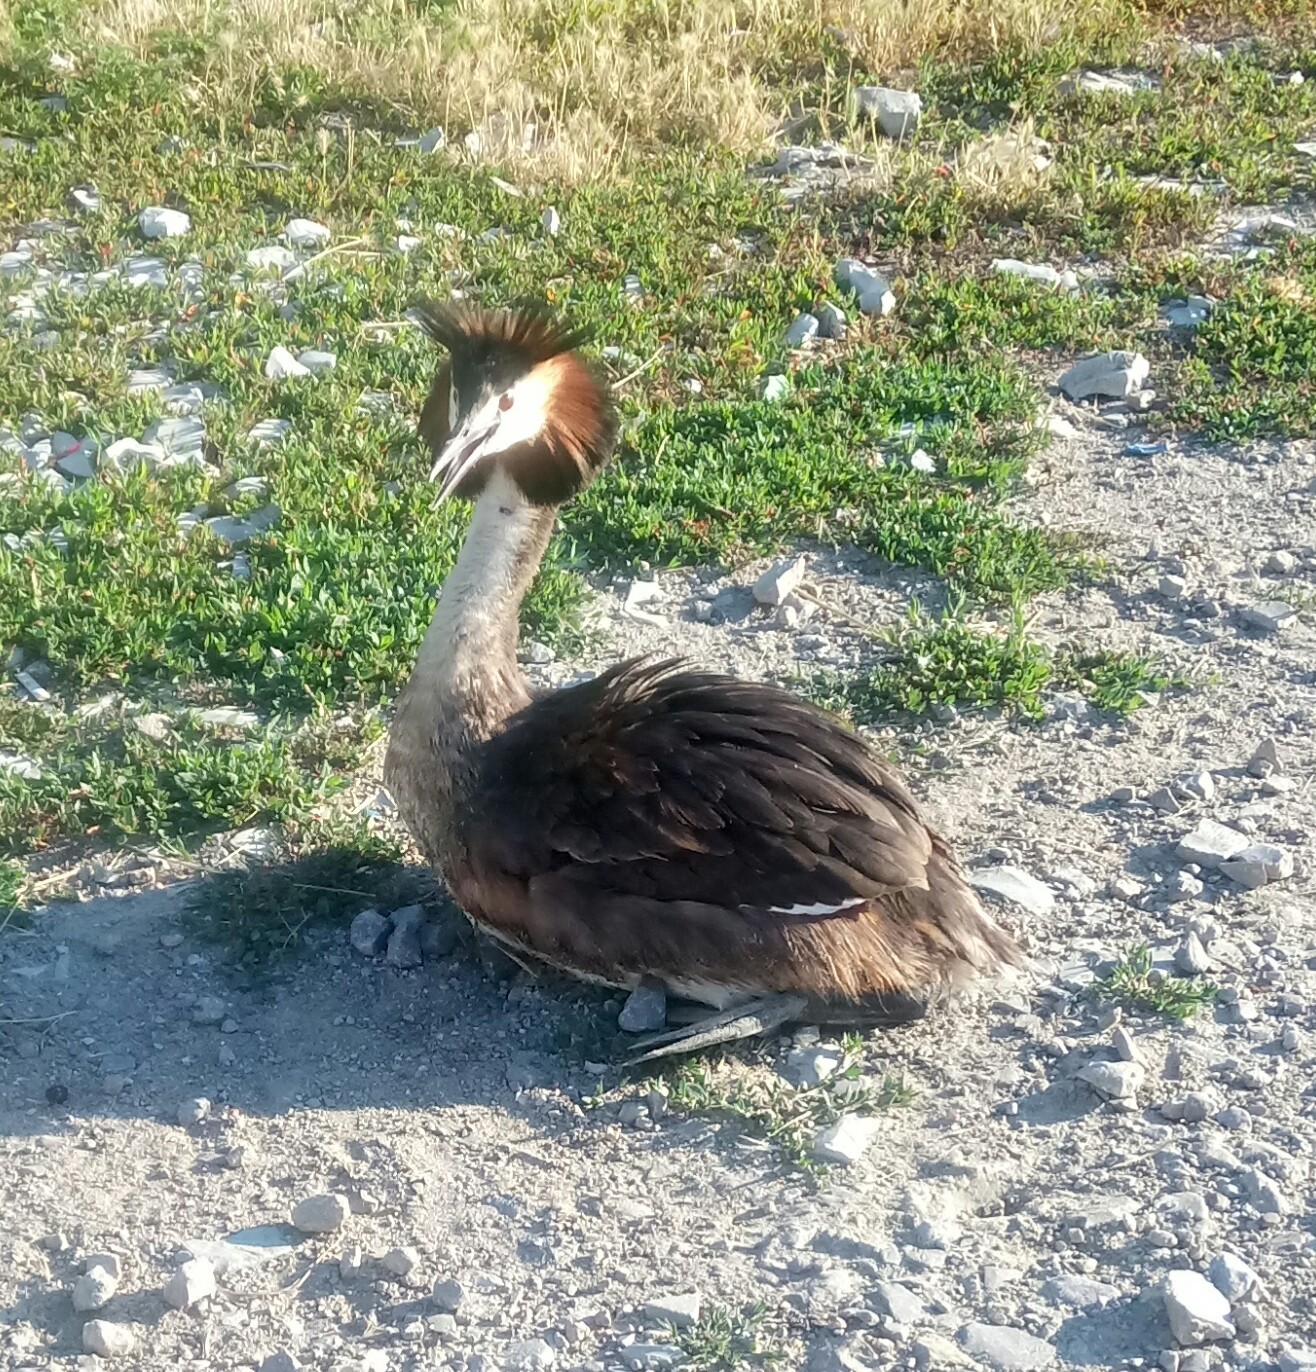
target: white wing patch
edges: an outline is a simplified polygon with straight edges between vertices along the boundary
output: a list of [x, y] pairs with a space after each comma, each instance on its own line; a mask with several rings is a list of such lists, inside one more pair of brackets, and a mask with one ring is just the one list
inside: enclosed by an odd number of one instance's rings
[[804, 904], [797, 904], [787, 907], [768, 907], [768, 913], [796, 916], [819, 916], [835, 914], [865, 903], [867, 897], [854, 897], [837, 904], [816, 903], [808, 905]]

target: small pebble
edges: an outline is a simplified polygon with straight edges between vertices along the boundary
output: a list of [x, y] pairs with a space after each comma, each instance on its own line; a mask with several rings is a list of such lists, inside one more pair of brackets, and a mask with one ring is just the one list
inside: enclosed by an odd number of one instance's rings
[[125, 1356], [133, 1351], [136, 1344], [136, 1335], [130, 1326], [103, 1320], [91, 1320], [84, 1324], [82, 1338], [84, 1351], [95, 1355], [108, 1358]]
[[351, 1212], [349, 1201], [345, 1196], [334, 1194], [322, 1194], [305, 1198], [294, 1207], [291, 1218], [294, 1227], [305, 1233], [329, 1233], [340, 1229], [347, 1221]]

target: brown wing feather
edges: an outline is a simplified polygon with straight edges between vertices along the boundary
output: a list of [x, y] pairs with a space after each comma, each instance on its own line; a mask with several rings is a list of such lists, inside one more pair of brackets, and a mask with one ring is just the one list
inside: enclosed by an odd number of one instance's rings
[[617, 981], [617, 969], [832, 996], [857, 996], [942, 982], [961, 968], [1014, 960], [1013, 943], [986, 918], [944, 843], [925, 826], [912, 796], [895, 771], [841, 723], [784, 690], [668, 664], [635, 661], [536, 702], [485, 748], [478, 785], [459, 837], [469, 862], [454, 884], [468, 904], [486, 905], [478, 892], [498, 885], [500, 904], [471, 912], [570, 967]]

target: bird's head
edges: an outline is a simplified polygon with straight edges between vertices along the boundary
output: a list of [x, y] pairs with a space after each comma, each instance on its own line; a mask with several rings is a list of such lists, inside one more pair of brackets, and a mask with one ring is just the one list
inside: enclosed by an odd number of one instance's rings
[[425, 332], [450, 354], [438, 372], [420, 416], [420, 432], [435, 457], [429, 479], [440, 481], [439, 497], [476, 498], [496, 468], [501, 467], [531, 505], [558, 505], [585, 488], [610, 457], [616, 441], [616, 416], [607, 388], [577, 351], [586, 336], [532, 310], [491, 310], [423, 301], [413, 306], [413, 314]]

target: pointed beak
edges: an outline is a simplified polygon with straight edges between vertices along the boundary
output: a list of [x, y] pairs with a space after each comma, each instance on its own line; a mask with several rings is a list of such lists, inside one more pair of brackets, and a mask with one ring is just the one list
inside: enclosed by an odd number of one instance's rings
[[441, 503], [449, 498], [454, 490], [479, 461], [498, 427], [497, 419], [489, 420], [486, 414], [476, 414], [446, 443], [431, 467], [428, 479], [432, 482], [442, 479], [436, 503]]

